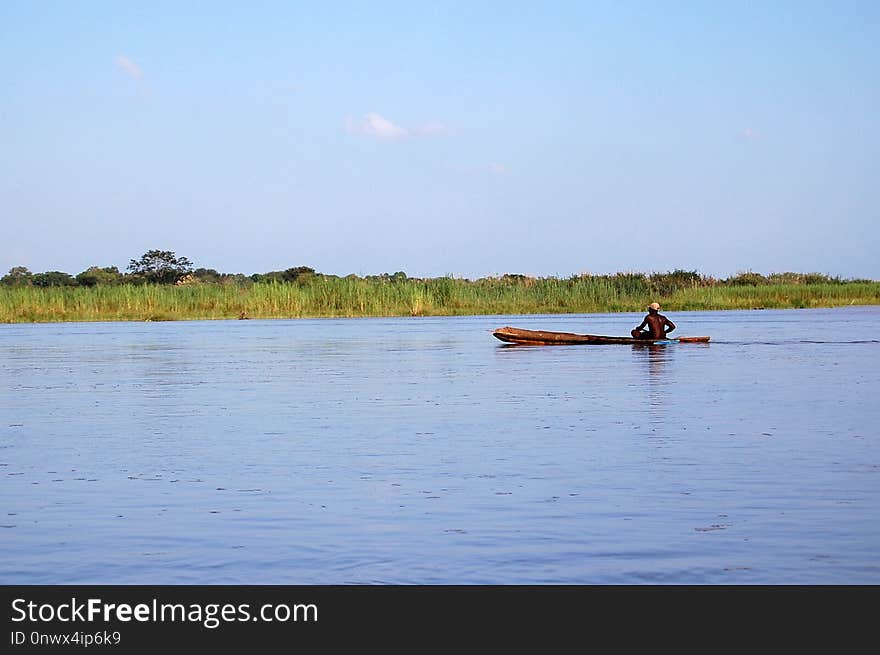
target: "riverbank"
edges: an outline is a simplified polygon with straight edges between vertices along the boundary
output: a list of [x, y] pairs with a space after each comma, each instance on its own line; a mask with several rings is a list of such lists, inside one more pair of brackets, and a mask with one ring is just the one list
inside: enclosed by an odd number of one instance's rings
[[612, 277], [585, 276], [566, 279], [528, 278], [481, 280], [476, 282], [447, 278], [373, 281], [361, 278], [316, 278], [304, 283], [261, 283], [248, 286], [226, 285], [131, 285], [84, 287], [36, 287], [0, 288], [0, 323], [43, 322], [144, 321], [254, 318], [291, 318], [582, 313], [643, 311], [648, 303], [658, 300], [666, 311], [831, 307], [849, 305], [880, 305], [880, 282], [864, 281], [838, 283], [689, 286], [658, 291], [624, 283]]

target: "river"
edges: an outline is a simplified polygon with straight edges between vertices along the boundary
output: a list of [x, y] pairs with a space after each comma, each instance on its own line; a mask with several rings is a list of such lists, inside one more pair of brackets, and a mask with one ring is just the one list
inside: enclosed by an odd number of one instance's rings
[[711, 335], [709, 344], [514, 347], [500, 343], [490, 332], [502, 326], [624, 336], [641, 320], [641, 314], [0, 325], [0, 584], [880, 584], [880, 341], [876, 338], [880, 307], [824, 309], [668, 313], [682, 335]]

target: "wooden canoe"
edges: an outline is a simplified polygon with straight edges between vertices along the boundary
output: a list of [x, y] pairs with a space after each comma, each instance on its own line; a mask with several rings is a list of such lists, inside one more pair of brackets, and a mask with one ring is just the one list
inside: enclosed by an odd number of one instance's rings
[[697, 342], [708, 342], [711, 338], [707, 336], [683, 337], [675, 337], [653, 340], [622, 337], [530, 330], [511, 327], [504, 327], [494, 330], [493, 335], [500, 340], [509, 343], [525, 345], [559, 345], [582, 344], [642, 344], [646, 345], [657, 344]]

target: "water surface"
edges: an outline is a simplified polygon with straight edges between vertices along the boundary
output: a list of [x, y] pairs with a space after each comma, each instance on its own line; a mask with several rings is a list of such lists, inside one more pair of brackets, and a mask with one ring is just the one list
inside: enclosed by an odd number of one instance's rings
[[880, 342], [874, 340], [880, 307], [832, 309], [670, 313], [681, 335], [712, 335], [710, 344], [516, 347], [496, 341], [490, 331], [500, 326], [623, 335], [642, 319], [636, 314], [432, 318], [1, 325], [0, 333], [0, 583], [291, 584], [379, 583], [624, 584], [880, 583], [880, 404], [876, 403]]

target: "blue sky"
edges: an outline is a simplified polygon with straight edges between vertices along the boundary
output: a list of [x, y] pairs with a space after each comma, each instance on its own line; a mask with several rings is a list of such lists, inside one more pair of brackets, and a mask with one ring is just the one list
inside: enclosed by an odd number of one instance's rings
[[201, 266], [248, 274], [303, 265], [337, 275], [403, 271], [412, 276], [478, 277], [513, 273], [542, 276], [684, 269], [725, 277], [744, 270], [813, 272], [880, 279], [880, 187], [877, 169], [880, 152], [880, 2], [349, 2], [64, 2], [3, 0], [0, 11], [0, 274], [15, 266], [77, 273], [92, 265], [124, 267], [149, 249], [172, 250]]

